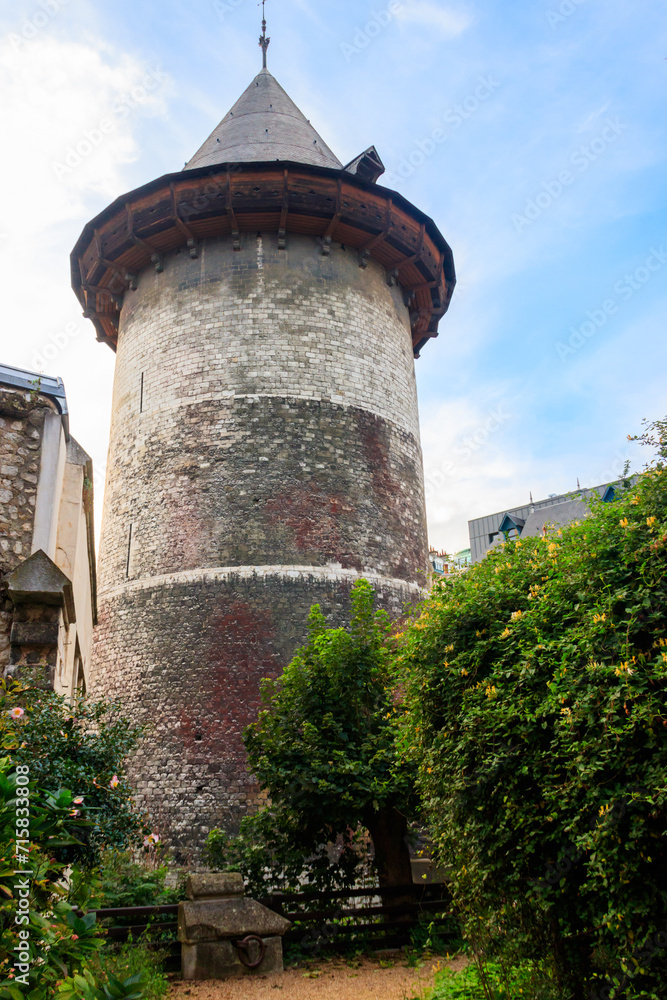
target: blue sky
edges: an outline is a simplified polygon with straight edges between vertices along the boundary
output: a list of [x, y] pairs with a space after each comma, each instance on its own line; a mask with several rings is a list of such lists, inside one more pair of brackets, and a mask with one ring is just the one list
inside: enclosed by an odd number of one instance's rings
[[[425, 347], [417, 366], [431, 542], [452, 551], [467, 544], [467, 519], [556, 493], [617, 477], [626, 459], [639, 468], [646, 457], [626, 439], [646, 417], [664, 417], [667, 361], [667, 142], [665, 104], [667, 85], [667, 19], [663, 0], [534, 0], [523, 2], [416, 0], [267, 0], [270, 69], [344, 163], [373, 142], [388, 169], [385, 179], [434, 219], [453, 248], [459, 283], [438, 339]], [[1, 361], [63, 376], [68, 393], [73, 433], [94, 458], [100, 514], [114, 355], [96, 341], [69, 287], [69, 253], [83, 225], [117, 195], [184, 164], [262, 66], [257, 41], [261, 11], [255, 0], [165, 0], [160, 4], [116, 0], [113, 5], [76, 0], [18, 0], [0, 15], [0, 121], [3, 139], [0, 257], [3, 279]], [[112, 125], [88, 155], [68, 167], [67, 151], [104, 121]]]

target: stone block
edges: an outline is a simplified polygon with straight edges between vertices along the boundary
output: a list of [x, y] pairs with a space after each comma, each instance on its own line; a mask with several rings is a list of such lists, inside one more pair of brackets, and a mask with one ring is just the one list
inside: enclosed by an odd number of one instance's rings
[[[282, 939], [278, 937], [263, 938], [266, 950], [263, 960], [256, 969], [249, 969], [241, 963], [238, 951], [230, 941], [209, 942], [194, 944], [182, 943], [181, 962], [183, 980], [199, 980], [237, 978], [248, 975], [264, 975], [283, 971]], [[253, 950], [250, 957], [254, 957]]]
[[225, 899], [179, 903], [178, 936], [182, 943], [193, 944], [225, 938], [240, 938], [250, 933], [263, 937], [282, 935], [290, 928], [290, 922], [254, 900], [241, 897], [231, 897]]
[[15, 621], [12, 626], [11, 635], [11, 644], [19, 646], [57, 646], [59, 635], [59, 623], [29, 621], [24, 623]]
[[15, 604], [28, 603], [36, 605], [62, 605], [65, 613], [65, 625], [76, 621], [75, 608], [71, 581], [41, 548], [35, 552], [6, 577], [8, 594]]
[[242, 875], [238, 873], [202, 873], [190, 875], [186, 884], [186, 895], [189, 900], [207, 899], [243, 896], [244, 886]]

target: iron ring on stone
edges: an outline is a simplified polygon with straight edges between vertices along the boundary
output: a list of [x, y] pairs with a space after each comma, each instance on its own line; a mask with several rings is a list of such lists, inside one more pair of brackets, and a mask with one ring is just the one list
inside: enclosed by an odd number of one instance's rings
[[[254, 969], [260, 966], [265, 956], [266, 948], [264, 940], [259, 935], [250, 934], [242, 939], [232, 942], [233, 946], [237, 949], [241, 963], [248, 969]], [[250, 956], [250, 946], [254, 943], [259, 946], [259, 954], [255, 961], [251, 961]]]

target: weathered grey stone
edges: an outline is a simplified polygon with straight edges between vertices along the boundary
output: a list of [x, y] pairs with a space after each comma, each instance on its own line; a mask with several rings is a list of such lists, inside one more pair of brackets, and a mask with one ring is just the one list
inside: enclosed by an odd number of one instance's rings
[[230, 941], [224, 941], [194, 944], [182, 944], [181, 955], [182, 976], [184, 980], [224, 979], [252, 975], [261, 975], [283, 971], [283, 962], [282, 941], [280, 937], [270, 937], [264, 939], [266, 951], [262, 963], [255, 969], [249, 969], [241, 963], [238, 951]]
[[12, 644], [21, 645], [43, 645], [53, 647], [57, 645], [59, 634], [59, 622], [47, 622], [31, 621], [25, 622], [15, 621], [12, 626], [10, 640]]
[[182, 943], [194, 944], [200, 942], [242, 937], [248, 934], [255, 934], [262, 937], [282, 935], [290, 928], [290, 922], [252, 899], [235, 897], [224, 899], [179, 903], [178, 936]]
[[43, 550], [39, 549], [23, 562], [6, 578], [8, 595], [16, 603], [25, 603], [63, 606], [65, 613], [65, 621], [67, 625], [76, 620], [75, 608], [71, 582], [67, 577]]
[[189, 876], [186, 885], [186, 895], [189, 900], [209, 899], [214, 898], [219, 899], [227, 897], [243, 896], [244, 886], [242, 875], [238, 873], [200, 873]]

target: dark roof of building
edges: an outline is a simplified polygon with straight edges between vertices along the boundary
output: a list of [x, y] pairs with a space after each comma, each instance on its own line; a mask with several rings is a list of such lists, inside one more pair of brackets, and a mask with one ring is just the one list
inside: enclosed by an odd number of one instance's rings
[[551, 506], [533, 511], [529, 514], [522, 532], [522, 537], [534, 537], [542, 534], [545, 527], [561, 527], [574, 521], [582, 519], [590, 514], [590, 507], [580, 499], [573, 498]]
[[506, 513], [499, 527], [499, 531], [503, 532], [511, 529], [511, 527], [524, 528], [525, 520], [518, 516]]
[[637, 477], [632, 476], [625, 480], [620, 479], [608, 484], [604, 484], [591, 488], [580, 488], [568, 494], [551, 495], [544, 500], [531, 502], [522, 506], [473, 519], [468, 522], [473, 561], [477, 562], [492, 548], [505, 543], [504, 533], [514, 525], [518, 528], [522, 537], [540, 536], [546, 527], [560, 527], [588, 516], [590, 509], [589, 499], [595, 495], [608, 502], [613, 499], [620, 484], [624, 482], [633, 483]]
[[236, 103], [186, 165], [185, 170], [225, 163], [267, 162], [272, 160], [289, 161], [340, 169], [342, 164], [268, 70], [262, 69]]
[[381, 175], [385, 172], [385, 168], [375, 146], [371, 146], [356, 157], [348, 164], [343, 168], [348, 172], [353, 174], [365, 180], [375, 183]]
[[64, 385], [61, 378], [49, 376], [27, 370], [19, 369], [8, 365], [0, 364], [0, 384], [25, 390], [50, 397], [54, 400], [60, 411], [66, 436], [69, 440], [69, 416]]

